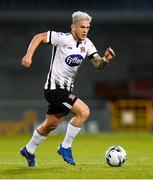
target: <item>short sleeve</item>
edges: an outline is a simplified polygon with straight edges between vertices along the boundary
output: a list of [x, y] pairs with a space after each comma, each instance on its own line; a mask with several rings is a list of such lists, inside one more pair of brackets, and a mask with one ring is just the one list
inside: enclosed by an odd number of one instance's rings
[[51, 44], [55, 46], [60, 45], [64, 45], [66, 40], [66, 36], [65, 33], [52, 31], [48, 31], [47, 34], [47, 43]]
[[94, 54], [97, 53], [97, 50], [93, 43], [88, 39], [88, 45], [87, 56], [89, 57]]
[[47, 43], [50, 44], [51, 44], [51, 31], [48, 31], [47, 34]]

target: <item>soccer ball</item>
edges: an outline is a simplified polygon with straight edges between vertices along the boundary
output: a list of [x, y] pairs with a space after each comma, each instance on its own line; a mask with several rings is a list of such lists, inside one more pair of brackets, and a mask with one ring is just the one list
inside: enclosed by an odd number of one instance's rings
[[114, 167], [118, 167], [125, 163], [125, 162], [127, 158], [127, 154], [125, 150], [120, 146], [113, 146], [109, 148], [106, 152], [105, 157], [107, 164]]

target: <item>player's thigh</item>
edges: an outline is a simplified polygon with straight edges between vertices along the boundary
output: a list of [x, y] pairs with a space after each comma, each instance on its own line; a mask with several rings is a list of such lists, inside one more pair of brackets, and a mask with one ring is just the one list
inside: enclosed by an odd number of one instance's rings
[[78, 98], [75, 102], [73, 106], [72, 107], [71, 112], [77, 115], [86, 116], [88, 117], [90, 113], [90, 109], [89, 108], [83, 101]]

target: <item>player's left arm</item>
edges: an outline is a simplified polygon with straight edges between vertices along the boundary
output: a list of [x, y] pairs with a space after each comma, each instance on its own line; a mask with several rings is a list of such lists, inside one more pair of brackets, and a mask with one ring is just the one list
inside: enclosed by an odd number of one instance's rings
[[112, 60], [115, 56], [115, 52], [114, 51], [110, 46], [105, 52], [103, 57], [102, 57], [97, 53], [93, 56], [91, 60], [93, 65], [97, 68], [100, 69], [104, 68], [105, 65], [111, 61], [112, 61]]

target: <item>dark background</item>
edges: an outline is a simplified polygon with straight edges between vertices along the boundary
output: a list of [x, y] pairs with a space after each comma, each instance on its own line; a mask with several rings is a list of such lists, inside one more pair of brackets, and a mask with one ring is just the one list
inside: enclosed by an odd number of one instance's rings
[[[85, 11], [93, 17], [89, 34], [89, 38], [93, 41], [99, 52], [99, 54], [103, 55], [107, 47], [111, 46], [114, 50], [116, 54], [116, 58], [103, 70], [96, 70], [89, 61], [88, 59], [84, 62], [79, 71], [76, 81], [75, 91], [78, 96], [84, 98], [97, 98], [97, 86], [101, 88], [106, 82], [108, 86], [113, 88], [115, 85], [114, 91], [119, 91], [121, 84], [128, 88], [128, 92], [121, 92], [121, 96], [133, 96], [129, 86], [130, 83], [136, 80], [149, 80], [152, 84], [153, 72], [153, 5], [153, 1], [128, 1], [124, 0], [110, 1], [58, 1], [36, 1], [1, 1], [0, 4], [0, 50], [0, 80], [1, 84], [0, 93], [0, 99], [43, 99], [43, 88], [49, 68], [51, 53], [51, 47], [47, 45], [41, 45], [36, 52], [33, 59], [33, 64], [30, 69], [26, 69], [20, 66], [21, 59], [22, 59], [33, 36], [38, 33], [50, 30], [65, 32], [70, 32], [71, 16], [73, 12], [78, 10]], [[105, 92], [100, 97], [112, 98], [114, 95], [105, 94]], [[119, 96], [120, 92], [117, 92], [116, 96]]]

